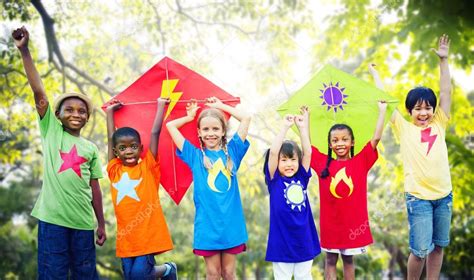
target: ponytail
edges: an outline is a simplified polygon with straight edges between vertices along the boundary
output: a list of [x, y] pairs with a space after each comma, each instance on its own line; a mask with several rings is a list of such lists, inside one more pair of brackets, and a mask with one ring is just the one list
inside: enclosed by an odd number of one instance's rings
[[204, 151], [203, 145], [203, 141], [202, 141], [201, 137], [199, 137], [200, 149], [202, 153], [203, 157], [203, 161], [204, 167], [208, 170], [210, 170], [212, 168], [212, 164], [210, 159], [206, 155]]
[[328, 146], [328, 152], [326, 165], [325, 169], [321, 172], [321, 178], [323, 178], [323, 179], [329, 176], [330, 175], [329, 170], [330, 163], [332, 159], [332, 150], [330, 146]]
[[225, 154], [227, 159], [226, 168], [229, 173], [232, 177], [234, 175], [233, 172], [233, 162], [228, 152], [227, 145], [227, 140], [225, 135], [224, 135], [221, 142], [222, 148]]

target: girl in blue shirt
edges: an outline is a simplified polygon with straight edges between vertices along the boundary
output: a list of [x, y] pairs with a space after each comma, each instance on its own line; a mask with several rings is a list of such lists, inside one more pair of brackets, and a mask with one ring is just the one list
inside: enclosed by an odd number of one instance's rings
[[[201, 147], [196, 147], [186, 140], [179, 130], [183, 125], [194, 120], [199, 107], [195, 101], [188, 103], [186, 108], [187, 116], [167, 122], [167, 127], [172, 138], [178, 149], [177, 154], [192, 170], [194, 185], [194, 202], [196, 210], [194, 225], [193, 253], [197, 255], [203, 256], [206, 264], [206, 271], [207, 279], [219, 279], [222, 275], [223, 279], [235, 279], [236, 254], [243, 252], [248, 238], [245, 223], [236, 174], [242, 159], [249, 147], [249, 143], [246, 139], [251, 117], [236, 109], [223, 103], [216, 97], [207, 98], [205, 105], [209, 107], [203, 110], [199, 115], [197, 122], [197, 130]], [[227, 142], [227, 124], [223, 111], [228, 113], [240, 122], [237, 133]]]

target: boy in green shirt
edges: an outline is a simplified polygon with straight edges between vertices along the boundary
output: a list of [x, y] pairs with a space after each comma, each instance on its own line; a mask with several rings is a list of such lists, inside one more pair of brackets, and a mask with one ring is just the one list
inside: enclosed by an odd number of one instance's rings
[[94, 212], [98, 222], [97, 237], [96, 243], [101, 246], [105, 243], [106, 238], [102, 204], [102, 197], [98, 179], [102, 177], [101, 166], [98, 153], [98, 149], [94, 144], [80, 136], [81, 130], [87, 122], [92, 110], [92, 104], [87, 96], [75, 93], [63, 94], [57, 100], [53, 109], [50, 105], [44, 88], [39, 75], [34, 65], [28, 46], [29, 34], [25, 27], [14, 30], [12, 34], [15, 43], [21, 54], [25, 71], [31, 88], [34, 94], [35, 104], [38, 114], [44, 157], [43, 161], [44, 167], [43, 185], [37, 201], [31, 214], [38, 219], [38, 279], [67, 279], [69, 274], [75, 279], [97, 279], [94, 239]]

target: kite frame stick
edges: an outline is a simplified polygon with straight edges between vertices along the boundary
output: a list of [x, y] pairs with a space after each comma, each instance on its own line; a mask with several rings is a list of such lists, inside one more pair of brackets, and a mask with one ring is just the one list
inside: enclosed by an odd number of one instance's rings
[[[174, 189], [176, 193], [177, 191], [177, 176], [176, 171], [175, 154], [173, 153], [174, 149], [174, 144], [172, 140], [171, 143], [171, 150], [173, 165], [173, 169], [174, 185]], [[169, 79], [168, 69], [168, 65], [167, 64], [168, 60], [166, 58], [165, 62], [165, 66], [166, 78], [167, 82]], [[168, 92], [167, 96], [168, 98], [171, 96], [170, 87], [168, 87]], [[142, 104], [146, 102], [141, 102]], [[128, 105], [133, 105], [129, 103]], [[139, 102], [134, 102], [137, 103], [141, 103]], [[148, 103], [147, 101], [146, 103]]]
[[[179, 100], [174, 102], [179, 103], [186, 103], [190, 102], [195, 101], [198, 103], [205, 103], [208, 101], [205, 99], [201, 99], [203, 100], [197, 99], [189, 99], [185, 100]], [[146, 104], [150, 104], [158, 102], [156, 101], [143, 101], [139, 102], [134, 102], [126, 103], [122, 103], [122, 105], [131, 105]], [[236, 102], [240, 101], [240, 98], [236, 98], [234, 99], [230, 99], [220, 100], [223, 102]]]

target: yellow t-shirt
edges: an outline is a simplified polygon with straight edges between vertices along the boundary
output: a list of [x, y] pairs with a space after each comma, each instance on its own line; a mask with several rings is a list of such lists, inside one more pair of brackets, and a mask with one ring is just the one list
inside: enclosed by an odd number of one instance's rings
[[431, 122], [426, 128], [419, 127], [405, 120], [398, 111], [395, 111], [394, 121], [392, 123], [394, 133], [400, 142], [400, 150], [404, 167], [405, 187], [405, 191], [416, 197], [426, 200], [434, 200], [442, 198], [448, 195], [452, 189], [448, 157], [447, 146], [445, 141], [446, 127], [449, 119], [441, 108], [438, 108], [435, 113]]

